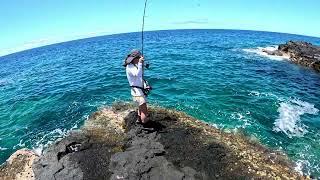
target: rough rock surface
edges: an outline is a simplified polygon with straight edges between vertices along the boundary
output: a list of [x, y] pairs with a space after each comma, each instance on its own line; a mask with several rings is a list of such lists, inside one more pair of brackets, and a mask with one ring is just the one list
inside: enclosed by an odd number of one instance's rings
[[274, 51], [269, 51], [265, 50], [262, 52], [265, 52], [270, 55], [285, 56], [289, 57], [292, 62], [308, 67], [312, 68], [318, 72], [320, 72], [320, 47], [310, 44], [312, 43], [302, 42], [298, 42], [290, 41], [285, 44], [283, 44], [279, 45], [278, 50]]
[[293, 170], [293, 164], [280, 152], [271, 151], [255, 142], [249, 141], [242, 136], [223, 132], [205, 123], [199, 121], [181, 112], [159, 108], [151, 108], [149, 118], [153, 121], [152, 126], [154, 130], [147, 130], [135, 123], [137, 116], [135, 109], [128, 105], [119, 104], [109, 108], [105, 108], [93, 114], [81, 129], [71, 133], [65, 138], [51, 145], [33, 164], [33, 168], [35, 179], [47, 180], [56, 179], [124, 179], [129, 180], [142, 179], [171, 180], [196, 179], [304, 179], [298, 173]]
[[94, 180], [99, 179], [108, 179], [112, 176], [109, 168], [110, 159], [111, 155], [121, 150], [124, 133], [124, 129], [122, 128], [123, 118], [119, 119], [120, 114], [116, 114], [108, 109], [104, 109], [93, 114], [86, 123], [83, 128], [70, 134], [65, 138], [49, 147], [39, 159], [39, 160], [34, 163], [33, 168], [36, 179], [46, 180], [71, 179], [90, 179]]
[[3, 180], [10, 180], [14, 179], [19, 180], [30, 179], [30, 180], [34, 179], [34, 174], [32, 170], [32, 165], [33, 163], [38, 157], [35, 153], [29, 150], [25, 149], [21, 149], [12, 154], [6, 162], [5, 166], [0, 167], [0, 179]]
[[166, 180], [167, 179], [173, 179], [177, 180], [181, 179], [194, 179], [194, 175], [197, 174], [195, 170], [189, 167], [177, 168], [170, 162], [164, 156], [166, 152], [163, 145], [159, 141], [161, 132], [165, 127], [161, 123], [155, 122], [152, 125], [155, 130], [145, 130], [139, 125], [135, 126], [134, 123], [135, 119], [137, 119], [137, 113], [131, 112], [125, 119], [126, 121], [128, 132], [126, 136], [127, 139], [125, 151], [117, 153], [111, 157], [110, 169], [113, 174], [111, 179], [160, 179]]

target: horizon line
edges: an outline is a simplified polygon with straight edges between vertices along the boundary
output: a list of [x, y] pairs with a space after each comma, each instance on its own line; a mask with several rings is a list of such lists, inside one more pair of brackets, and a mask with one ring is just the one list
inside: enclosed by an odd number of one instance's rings
[[[58, 40], [50, 42], [41, 45], [28, 48], [10, 52], [2, 54], [0, 54], [0, 58], [1, 58], [18, 53], [19, 53], [30, 50], [44, 47], [54, 45], [65, 43], [82, 40], [100, 37], [107, 36], [119, 35], [123, 34], [140, 33], [142, 32], [140, 31], [135, 31], [133, 32], [122, 32], [116, 33], [104, 34], [93, 36], [88, 36], [90, 33], [82, 35], [83, 37], [76, 38], [72, 38], [60, 41]], [[182, 29], [172, 29], [152, 30], [148, 30], [143, 32], [150, 32], [165, 31], [169, 31], [188, 30], [220, 30], [239, 31], [250, 31], [255, 32], [274, 33], [290, 35], [300, 36], [312, 38], [316, 38], [320, 39], [320, 35], [319, 37], [315, 36], [300, 34], [289, 33], [281, 32], [270, 31], [260, 30], [239, 29], [206, 29], [208, 28], [201, 29], [189, 28], [191, 29], [186, 28]], [[22, 45], [23, 46], [26, 44], [30, 44], [30, 42], [28, 42]], [[20, 47], [16, 47], [17, 50]], [[1, 49], [0, 51], [1, 53]]]

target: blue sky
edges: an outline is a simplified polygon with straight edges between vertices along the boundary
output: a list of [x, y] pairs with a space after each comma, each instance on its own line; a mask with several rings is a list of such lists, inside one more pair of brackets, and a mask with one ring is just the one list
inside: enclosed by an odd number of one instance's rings
[[[46, 0], [2, 0], [0, 7], [0, 55], [6, 54], [39, 46], [76, 39], [101, 35], [128, 32], [133, 32], [140, 31], [144, 0]], [[184, 29], [194, 28], [201, 29], [237, 29], [258, 30], [299, 34], [320, 37], [320, 15], [319, 10], [320, 4], [320, 0], [270, 0], [266, 1], [254, 0], [149, 0], [148, 5], [145, 30]]]

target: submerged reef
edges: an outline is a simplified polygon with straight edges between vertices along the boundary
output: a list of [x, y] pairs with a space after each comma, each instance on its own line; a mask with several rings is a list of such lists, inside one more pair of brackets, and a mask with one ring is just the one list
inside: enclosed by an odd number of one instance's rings
[[294, 170], [294, 165], [283, 153], [271, 150], [256, 142], [252, 142], [242, 135], [223, 132], [208, 124], [198, 120], [182, 112], [156, 107], [151, 107], [149, 117], [152, 121], [153, 130], [144, 129], [141, 125], [136, 124], [137, 114], [135, 107], [126, 103], [119, 103], [109, 107], [105, 107], [92, 114], [82, 127], [78, 130], [73, 131], [67, 136], [51, 145], [39, 156], [28, 150], [17, 151], [0, 169], [0, 179], [39, 179], [43, 180], [66, 179], [161, 179], [165, 180], [172, 179], [252, 179], [306, 179]]

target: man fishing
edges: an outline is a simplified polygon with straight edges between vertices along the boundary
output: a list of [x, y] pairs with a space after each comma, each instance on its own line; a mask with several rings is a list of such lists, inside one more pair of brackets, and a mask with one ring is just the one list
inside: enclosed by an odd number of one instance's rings
[[138, 113], [139, 119], [138, 117], [137, 123], [141, 124], [145, 127], [149, 126], [147, 125], [149, 121], [147, 118], [148, 114], [147, 101], [147, 97], [146, 97], [148, 92], [151, 88], [144, 79], [143, 76], [144, 58], [139, 50], [132, 50], [130, 54], [126, 57], [124, 64], [126, 68], [126, 73], [129, 84], [131, 88], [131, 93], [133, 100], [133, 101], [137, 103], [139, 107], [138, 109]]
[[[147, 119], [148, 114], [147, 99], [147, 95], [152, 88], [148, 84], [146, 80], [145, 81], [143, 76], [144, 60], [143, 54], [144, 44], [144, 24], [147, 2], [147, 0], [145, 0], [143, 16], [142, 31], [141, 30], [142, 54], [139, 50], [133, 49], [130, 53], [126, 58], [124, 64], [126, 68], [126, 73], [131, 89], [131, 93], [133, 100], [133, 101], [137, 103], [139, 107], [138, 110], [138, 117], [139, 117], [136, 122], [139, 124], [142, 124], [144, 128], [150, 128], [147, 126], [151, 126], [151, 122]], [[146, 68], [148, 68], [149, 64], [146, 64]]]

